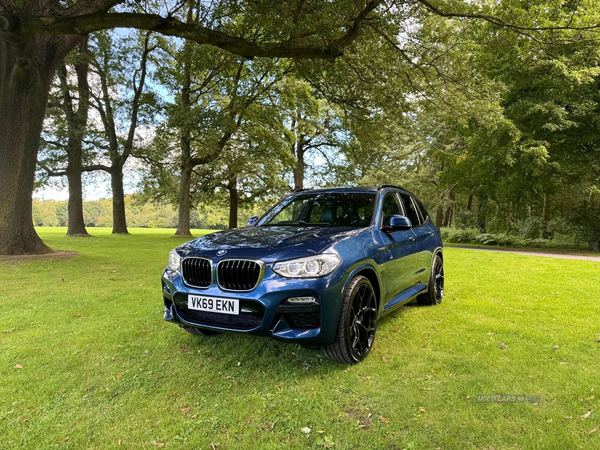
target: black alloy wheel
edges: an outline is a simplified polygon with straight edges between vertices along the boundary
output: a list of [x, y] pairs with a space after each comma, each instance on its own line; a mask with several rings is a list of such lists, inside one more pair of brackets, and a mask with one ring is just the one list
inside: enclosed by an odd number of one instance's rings
[[417, 299], [418, 303], [425, 305], [437, 305], [442, 302], [444, 294], [444, 274], [443, 261], [439, 254], [434, 256], [427, 292], [418, 296]]
[[354, 364], [363, 360], [371, 350], [375, 338], [377, 318], [377, 300], [375, 292], [369, 280], [363, 276], [353, 278], [346, 289], [343, 301], [335, 342], [323, 346], [324, 353], [332, 360], [343, 363]]

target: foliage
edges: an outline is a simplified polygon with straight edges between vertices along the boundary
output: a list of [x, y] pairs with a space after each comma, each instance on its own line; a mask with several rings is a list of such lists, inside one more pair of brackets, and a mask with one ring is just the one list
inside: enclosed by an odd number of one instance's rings
[[571, 216], [572, 224], [578, 237], [582, 240], [589, 243], [592, 248], [599, 250], [600, 240], [600, 205], [591, 206], [587, 205], [582, 205], [574, 211]]
[[[177, 227], [177, 214], [172, 205], [146, 201], [144, 197], [137, 194], [125, 196], [125, 205], [128, 226], [140, 228], [172, 228]], [[194, 229], [222, 229], [228, 227], [228, 205], [221, 203], [220, 205], [216, 203], [202, 204], [192, 211], [191, 224]], [[67, 218], [64, 212], [67, 205], [67, 201], [58, 201], [33, 199], [33, 214], [35, 226], [54, 227], [62, 227], [67, 225]], [[112, 202], [109, 198], [96, 201], [87, 201], [83, 203], [86, 226], [91, 227], [112, 227]], [[273, 200], [254, 203], [250, 202], [242, 204], [240, 210], [239, 225], [243, 226], [249, 217], [262, 215], [272, 204]]]
[[536, 239], [542, 237], [544, 225], [541, 217], [530, 216], [525, 219], [521, 221], [517, 224], [518, 232], [519, 236], [525, 239]]
[[557, 233], [553, 234], [551, 239], [544, 239], [540, 237], [528, 237], [517, 234], [493, 233], [481, 233], [480, 230], [473, 228], [441, 228], [442, 239], [445, 243], [452, 244], [467, 244], [489, 246], [514, 247], [549, 248], [555, 248], [578, 249], [583, 248], [583, 241], [577, 239], [571, 234], [565, 234]]

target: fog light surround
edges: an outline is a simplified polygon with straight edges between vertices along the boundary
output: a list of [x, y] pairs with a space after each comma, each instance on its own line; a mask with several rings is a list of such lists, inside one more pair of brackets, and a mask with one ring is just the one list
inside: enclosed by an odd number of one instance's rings
[[316, 298], [315, 298], [311, 296], [301, 296], [297, 297], [292, 297], [287, 299], [286, 303], [291, 304], [316, 304], [317, 302]]

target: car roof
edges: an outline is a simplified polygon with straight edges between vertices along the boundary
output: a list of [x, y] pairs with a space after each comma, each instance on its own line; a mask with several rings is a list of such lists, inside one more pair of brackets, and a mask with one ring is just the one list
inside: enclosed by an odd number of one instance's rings
[[393, 189], [397, 190], [411, 194], [410, 192], [403, 188], [396, 186], [388, 185], [384, 185], [379, 187], [338, 187], [316, 188], [303, 189], [295, 190], [292, 195], [306, 194], [317, 193], [375, 193], [383, 189]]

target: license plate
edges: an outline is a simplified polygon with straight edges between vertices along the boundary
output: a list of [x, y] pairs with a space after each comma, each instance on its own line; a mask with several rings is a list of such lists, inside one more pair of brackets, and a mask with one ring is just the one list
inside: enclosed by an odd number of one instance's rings
[[239, 315], [239, 300], [236, 299], [220, 298], [204, 296], [190, 295], [188, 297], [188, 309], [213, 312], [236, 315]]

